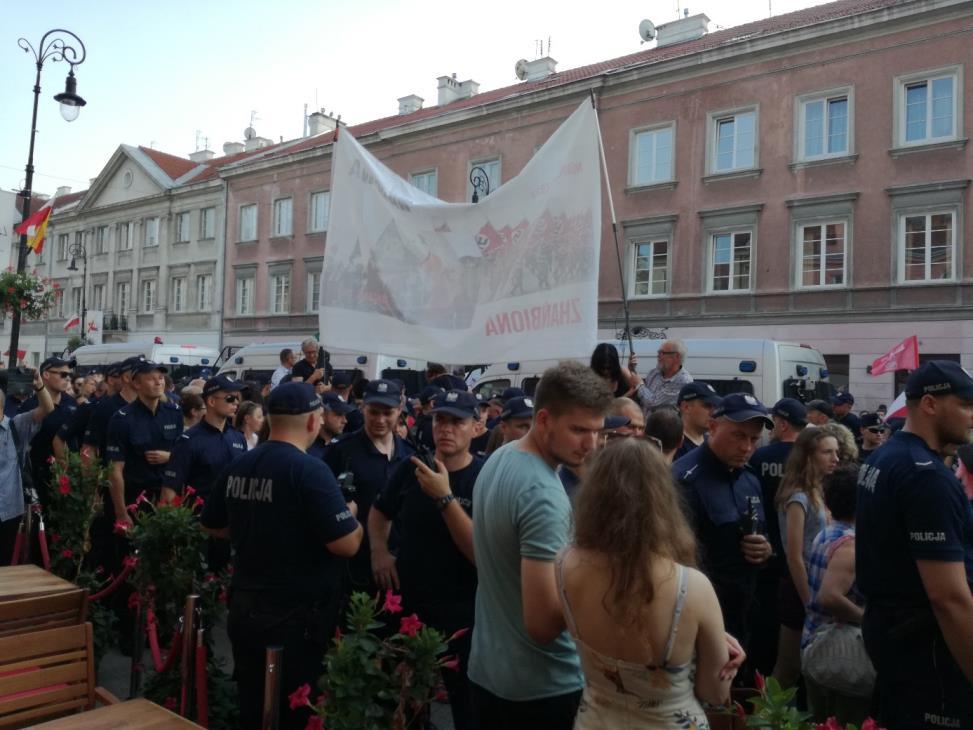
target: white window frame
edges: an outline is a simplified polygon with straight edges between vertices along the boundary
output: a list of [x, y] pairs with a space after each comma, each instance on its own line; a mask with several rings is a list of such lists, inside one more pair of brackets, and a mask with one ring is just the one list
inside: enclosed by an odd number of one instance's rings
[[128, 251], [132, 249], [132, 222], [117, 223], [119, 244], [118, 249], [120, 251]]
[[[309, 196], [308, 217], [308, 233], [314, 233], [327, 232], [330, 220], [330, 190], [312, 191]], [[325, 200], [322, 213], [320, 221], [317, 212], [317, 199]]]
[[170, 278], [171, 298], [173, 311], [181, 313], [186, 311], [187, 277], [183, 276]]
[[[496, 191], [502, 184], [502, 156], [498, 155], [475, 160], [471, 160], [468, 164], [466, 178], [466, 188], [467, 194], [465, 202], [471, 201], [474, 190], [469, 178], [474, 167], [482, 167], [486, 173], [489, 183], [489, 191], [488, 195]], [[495, 175], [491, 174], [491, 170], [487, 167], [495, 165]]]
[[190, 241], [191, 237], [191, 217], [189, 211], [183, 211], [176, 214], [175, 219], [175, 243], [185, 243]]
[[213, 274], [198, 274], [196, 277], [196, 309], [199, 311], [209, 311], [212, 309], [213, 297]]
[[[755, 261], [755, 245], [756, 231], [755, 227], [734, 227], [725, 229], [715, 230], [708, 232], [707, 271], [707, 293], [713, 295], [732, 295], [752, 292], [754, 287]], [[733, 273], [733, 256], [735, 237], [746, 233], [750, 236], [749, 245], [749, 267], [748, 286], [744, 288], [734, 288], [735, 275]], [[717, 237], [729, 235], [731, 240], [731, 254], [729, 284], [729, 289], [718, 289], [714, 288], [715, 278], [715, 263], [716, 241]]]
[[[239, 206], [238, 215], [238, 242], [250, 242], [258, 240], [258, 211], [256, 203], [247, 203]], [[252, 225], [253, 231], [244, 231], [245, 215], [252, 210], [253, 223]], [[245, 234], [251, 234], [246, 238]]]
[[[674, 120], [663, 123], [637, 128], [630, 131], [628, 173], [628, 186], [633, 187], [649, 186], [675, 181], [676, 126]], [[638, 164], [640, 145], [640, 139], [651, 135], [653, 139], [653, 173], [656, 166], [656, 156], [658, 152], [658, 145], [654, 138], [656, 134], [666, 130], [670, 132], [671, 143], [668, 173], [664, 177], [644, 180], [638, 178]]]
[[131, 290], [131, 282], [117, 282], [115, 289], [115, 299], [113, 311], [120, 315], [125, 315], [130, 306]]
[[[758, 104], [754, 104], [732, 109], [709, 113], [707, 120], [707, 152], [706, 169], [708, 175], [722, 175], [759, 169], [760, 127], [760, 110]], [[734, 164], [727, 168], [718, 168], [718, 139], [720, 123], [733, 118], [736, 123], [736, 118], [745, 114], [753, 114], [753, 156], [752, 163], [744, 165], [736, 164], [736, 144], [734, 144]], [[736, 129], [733, 137], [736, 139]]]
[[[854, 138], [855, 103], [853, 85], [800, 95], [796, 99], [795, 120], [795, 160], [800, 161], [811, 161], [845, 157], [852, 155], [855, 149]], [[830, 129], [829, 103], [844, 98], [847, 104], [846, 129], [846, 150], [838, 152], [827, 152]], [[810, 155], [806, 150], [807, 110], [808, 104], [823, 102], [824, 108], [823, 153]]]
[[[150, 217], [145, 219], [144, 228], [143, 244], [145, 248], [152, 247], [158, 247], [160, 240], [160, 221], [159, 217]], [[153, 234], [154, 227], [154, 236]]]
[[105, 301], [105, 283], [98, 283], [92, 285], [91, 305], [90, 309], [97, 310], [103, 310]]
[[[899, 148], [907, 148], [954, 141], [961, 138], [964, 126], [963, 113], [964, 105], [963, 92], [964, 86], [963, 65], [956, 65], [948, 67], [921, 71], [896, 77], [894, 81], [893, 95], [894, 103], [893, 116], [894, 135], [893, 146]], [[952, 76], [953, 84], [953, 129], [950, 135], [931, 138], [932, 110], [931, 98], [927, 98], [926, 137], [918, 140], [906, 141], [907, 127], [907, 87], [923, 82], [927, 82], [927, 90], [931, 93], [933, 81]]]
[[108, 249], [108, 226], [103, 225], [97, 227], [95, 230], [95, 239], [94, 254], [100, 254], [107, 253]]
[[78, 287], [72, 287], [71, 295], [72, 299], [72, 308], [73, 310], [72, 315], [76, 314], [80, 317], [82, 306], [82, 289], [79, 285]]
[[215, 238], [216, 215], [216, 207], [208, 207], [200, 209], [200, 240], [207, 240]]
[[[960, 221], [959, 210], [954, 206], [935, 206], [921, 209], [898, 211], [896, 225], [897, 235], [896, 240], [897, 280], [898, 284], [908, 286], [942, 284], [956, 281], [959, 262], [957, 256], [957, 227]], [[950, 251], [951, 273], [950, 277], [939, 279], [928, 278], [931, 265], [931, 217], [937, 215], [949, 215], [951, 219], [951, 230]], [[906, 219], [922, 216], [927, 219], [925, 247], [925, 271], [926, 275], [923, 279], [911, 280], [906, 279], [905, 244], [905, 231]]]
[[55, 312], [57, 319], [65, 319], [65, 292], [62, 286], [57, 292], [55, 299], [56, 303]]
[[306, 312], [311, 313], [315, 313], [319, 311], [320, 297], [321, 271], [314, 271], [312, 272], [307, 272], [306, 279]]
[[153, 312], [157, 304], [157, 279], [145, 279], [140, 282], [139, 312], [143, 314], [149, 314]]
[[273, 237], [290, 237], [293, 233], [293, 197], [284, 197], [273, 200]]
[[[433, 197], [438, 197], [438, 172], [437, 168], [433, 168], [416, 172], [410, 174], [410, 184]], [[428, 183], [431, 179], [431, 184]]]
[[268, 294], [269, 304], [269, 310], [271, 314], [288, 314], [290, 311], [291, 287], [291, 271], [277, 271], [271, 273], [269, 277], [269, 290]]
[[67, 253], [69, 245], [69, 233], [58, 234], [57, 241], [57, 252], [56, 250], [57, 261], [63, 261], [67, 260]]
[[[794, 258], [795, 266], [795, 288], [799, 290], [812, 291], [830, 289], [844, 289], [848, 287], [849, 268], [850, 234], [852, 227], [851, 219], [843, 216], [834, 216], [825, 218], [803, 219], [795, 224]], [[828, 284], [823, 282], [825, 274], [826, 251], [825, 240], [827, 225], [840, 225], [844, 226], [842, 260], [842, 284]], [[818, 274], [819, 284], [804, 284], [804, 229], [818, 227], [822, 229], [822, 247], [819, 255], [821, 267]]]
[[[672, 282], [672, 235], [650, 235], [648, 236], [640, 236], [629, 239], [629, 263], [628, 267], [629, 294], [632, 299], [655, 299], [667, 297], [670, 293]], [[638, 247], [647, 244], [652, 246], [652, 252], [649, 257], [649, 292], [640, 294], [637, 289], [638, 256]], [[665, 284], [665, 292], [652, 292], [653, 276], [656, 269], [655, 264], [656, 255], [655, 250], [656, 245], [661, 243], [666, 245]]]
[[246, 276], [238, 276], [235, 280], [235, 310], [237, 315], [244, 316], [249, 316], [253, 315], [255, 310], [254, 303], [255, 276], [251, 274]]

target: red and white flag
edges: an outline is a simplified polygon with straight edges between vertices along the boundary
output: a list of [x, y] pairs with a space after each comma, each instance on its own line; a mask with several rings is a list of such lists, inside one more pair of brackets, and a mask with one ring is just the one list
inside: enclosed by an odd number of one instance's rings
[[912, 370], [918, 368], [919, 364], [918, 342], [917, 336], [913, 335], [899, 343], [884, 355], [876, 359], [871, 365], [870, 374], [874, 376], [902, 369]]
[[66, 321], [63, 328], [64, 332], [67, 332], [72, 329], [80, 325], [80, 317], [77, 315], [73, 315]]

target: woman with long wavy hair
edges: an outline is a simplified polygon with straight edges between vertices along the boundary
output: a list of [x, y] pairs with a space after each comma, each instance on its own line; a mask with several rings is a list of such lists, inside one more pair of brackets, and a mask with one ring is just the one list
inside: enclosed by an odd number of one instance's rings
[[786, 570], [782, 572], [778, 594], [778, 608], [780, 624], [777, 659], [773, 674], [785, 688], [795, 684], [800, 674], [800, 643], [805, 617], [805, 608], [811, 599], [807, 563], [815, 537], [826, 525], [826, 512], [823, 496], [823, 480], [839, 464], [839, 444], [837, 438], [826, 428], [809, 426], [802, 431], [796, 440], [786, 463], [784, 474], [777, 492], [776, 501], [782, 544], [784, 549]]
[[642, 438], [615, 439], [594, 458], [575, 498], [575, 540], [558, 556], [556, 573], [566, 622], [578, 648], [586, 683], [575, 726], [576, 730], [629, 727], [678, 728], [708, 728], [700, 700], [718, 705], [727, 699], [735, 669], [726, 669], [729, 654], [720, 607], [710, 581], [696, 569], [696, 542], [684, 515], [668, 466], [658, 450]]

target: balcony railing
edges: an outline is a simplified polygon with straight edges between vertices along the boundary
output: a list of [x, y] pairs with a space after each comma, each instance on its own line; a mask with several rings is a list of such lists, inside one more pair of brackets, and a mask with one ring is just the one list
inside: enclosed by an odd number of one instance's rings
[[104, 311], [103, 328], [105, 332], [118, 331], [128, 331], [128, 317], [123, 314], [118, 314], [111, 311]]

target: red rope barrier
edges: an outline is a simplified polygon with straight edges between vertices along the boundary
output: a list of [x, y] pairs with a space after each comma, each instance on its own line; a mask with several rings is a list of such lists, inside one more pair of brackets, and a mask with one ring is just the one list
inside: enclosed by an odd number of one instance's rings
[[16, 566], [19, 562], [20, 556], [24, 543], [24, 539], [26, 518], [25, 517], [21, 520], [15, 540], [11, 564]]
[[196, 646], [196, 680], [197, 702], [197, 723], [203, 727], [208, 729], [208, 701], [207, 684], [206, 661], [206, 648], [202, 640], [203, 632], [201, 629], [198, 634], [198, 638]]
[[163, 661], [157, 633], [157, 620], [153, 608], [149, 606], [146, 613], [146, 631], [148, 635], [151, 654], [156, 673], [164, 673], [170, 670], [181, 651], [180, 643], [181, 632], [177, 630], [174, 634], [165, 660]]
[[41, 519], [38, 533], [39, 537], [39, 543], [43, 566], [45, 570], [50, 570], [50, 559], [43, 519]]
[[129, 565], [125, 565], [119, 575], [113, 579], [111, 583], [103, 589], [89, 597], [88, 602], [98, 600], [114, 592], [125, 580], [131, 572], [135, 565], [131, 564]]

